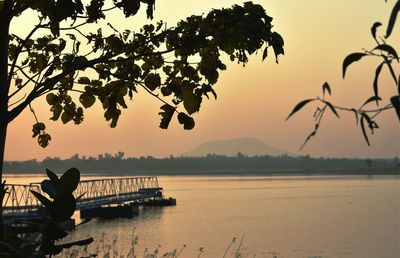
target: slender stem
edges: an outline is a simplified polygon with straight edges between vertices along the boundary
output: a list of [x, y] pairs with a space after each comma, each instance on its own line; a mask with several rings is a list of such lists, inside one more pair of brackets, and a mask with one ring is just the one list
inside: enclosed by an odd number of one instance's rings
[[18, 100], [13, 103], [9, 104], [8, 103], [8, 108], [9, 108], [17, 104], [23, 100], [26, 96], [26, 94], [24, 94], [24, 96]]
[[[393, 108], [392, 104], [389, 104], [382, 108], [366, 110], [362, 109], [358, 109], [350, 108], [334, 105], [332, 106], [336, 109], [344, 111], [349, 111], [353, 112], [355, 111], [358, 113], [375, 113], [380, 112]], [[325, 103], [327, 102], [319, 97], [316, 98], [323, 103]]]
[[[138, 84], [144, 89], [151, 95], [163, 103], [172, 107], [174, 107], [174, 105], [172, 105], [167, 102], [158, 96], [159, 95], [154, 93], [149, 89], [144, 85], [145, 84], [139, 82]], [[179, 113], [176, 109], [175, 107], [174, 111], [178, 113]]]
[[32, 107], [30, 102], [29, 106], [30, 110], [32, 113], [35, 119], [36, 123], [39, 123], [38, 119], [35, 112]]
[[[74, 30], [84, 25], [89, 24], [88, 22], [83, 22], [83, 23], [70, 27], [59, 28], [59, 30]], [[41, 26], [41, 28], [50, 29], [51, 29], [51, 27], [46, 25], [47, 26]]]

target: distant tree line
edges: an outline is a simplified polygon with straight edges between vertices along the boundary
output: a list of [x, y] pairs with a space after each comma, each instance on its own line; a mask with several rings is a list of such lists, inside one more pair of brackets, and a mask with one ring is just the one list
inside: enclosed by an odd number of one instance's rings
[[124, 158], [124, 152], [119, 152], [114, 155], [107, 153], [92, 157], [80, 156], [76, 154], [67, 159], [54, 158], [48, 157], [41, 161], [37, 161], [36, 159], [24, 161], [11, 161], [5, 162], [5, 173], [42, 173], [47, 168], [56, 171], [62, 171], [71, 167], [79, 167], [84, 174], [125, 175], [164, 174], [217, 174], [233, 172], [238, 173], [265, 172], [269, 173], [276, 172], [311, 173], [317, 171], [321, 172], [331, 170], [342, 170], [343, 173], [352, 173], [356, 170], [363, 170], [356, 173], [363, 173], [367, 170], [371, 173], [375, 170], [387, 170], [391, 173], [400, 174], [400, 159], [396, 157], [392, 159], [371, 159], [349, 158], [313, 158], [308, 155], [295, 157], [287, 155], [273, 156], [247, 156], [239, 152], [233, 157], [221, 155], [209, 154], [204, 157], [185, 157], [181, 156], [177, 157], [171, 156], [167, 158], [155, 158], [151, 156], [137, 158], [133, 157]]

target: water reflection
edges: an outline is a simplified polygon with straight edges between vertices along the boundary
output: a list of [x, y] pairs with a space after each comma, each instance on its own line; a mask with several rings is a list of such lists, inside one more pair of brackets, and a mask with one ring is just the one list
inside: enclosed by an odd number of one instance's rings
[[[232, 238], [245, 235], [240, 251], [244, 257], [300, 257], [316, 256], [329, 257], [400, 257], [400, 177], [386, 177], [382, 176], [296, 177], [176, 177], [159, 177], [159, 183], [165, 190], [165, 195], [177, 198], [177, 207], [151, 207], [140, 210], [140, 215], [131, 219], [105, 220], [95, 220], [79, 228], [70, 235], [76, 239], [89, 235], [95, 237], [94, 249], [103, 237], [105, 242], [110, 243], [115, 239], [118, 250], [130, 249], [134, 230], [139, 238], [137, 249], [140, 257], [146, 247], [153, 250], [161, 244], [160, 253], [182, 248], [183, 243], [187, 245], [181, 257], [197, 257], [200, 247], [204, 247], [203, 257], [222, 257]], [[238, 240], [231, 250], [238, 250]], [[233, 257], [230, 252], [227, 257]]]

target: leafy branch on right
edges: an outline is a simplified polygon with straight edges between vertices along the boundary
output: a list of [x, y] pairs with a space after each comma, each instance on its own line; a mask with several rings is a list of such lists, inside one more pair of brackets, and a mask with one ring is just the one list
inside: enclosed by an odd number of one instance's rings
[[[398, 66], [400, 60], [396, 50], [390, 45], [386, 41], [390, 36], [396, 21], [397, 16], [400, 10], [400, 0], [397, 1], [391, 12], [385, 37], [377, 37], [377, 29], [382, 26], [382, 23], [376, 21], [371, 28], [371, 34], [377, 45], [372, 49], [361, 52], [357, 52], [350, 54], [344, 59], [342, 67], [342, 75], [345, 79], [347, 68], [352, 64], [362, 59], [367, 56], [371, 56], [381, 59], [381, 63], [377, 66], [372, 86], [373, 90], [373, 95], [366, 100], [359, 108], [337, 106], [326, 100], [326, 93], [331, 95], [331, 88], [327, 81], [322, 86], [322, 97], [306, 99], [298, 103], [291, 112], [286, 119], [287, 120], [306, 105], [312, 102], [318, 102], [318, 105], [313, 115], [315, 123], [313, 131], [309, 134], [300, 148], [300, 151], [312, 137], [316, 135], [325, 112], [328, 110], [333, 113], [336, 117], [340, 118], [338, 111], [354, 112], [356, 124], [360, 126], [362, 133], [367, 144], [370, 146], [368, 131], [373, 134], [375, 129], [379, 128], [376, 118], [381, 113], [390, 109], [394, 109], [400, 122], [400, 74], [395, 72], [395, 63]], [[379, 94], [378, 80], [383, 67], [389, 70], [393, 84], [396, 90], [394, 95], [390, 98], [390, 102], [383, 106], [379, 104], [382, 100]], [[367, 109], [366, 105], [375, 101], [377, 107], [372, 109]]]

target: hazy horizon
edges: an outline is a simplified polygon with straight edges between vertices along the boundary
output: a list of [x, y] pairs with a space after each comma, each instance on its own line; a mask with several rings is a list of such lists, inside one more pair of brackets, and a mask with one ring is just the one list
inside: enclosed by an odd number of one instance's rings
[[[101, 155], [109, 154], [112, 156], [116, 156], [120, 151], [124, 153], [123, 159], [130, 158], [152, 157], [158, 159], [162, 159], [172, 157], [170, 156], [177, 157], [194, 157], [192, 156], [188, 156], [184, 154], [191, 152], [195, 150], [199, 147], [205, 144], [217, 142], [223, 142], [240, 139], [246, 139], [246, 138], [254, 140], [258, 140], [264, 143], [266, 146], [278, 149], [279, 147], [269, 145], [269, 144], [262, 141], [256, 138], [246, 137], [239, 137], [241, 138], [236, 138], [221, 140], [213, 140], [201, 143], [193, 149], [187, 150], [179, 154], [168, 154], [164, 156], [160, 155], [161, 156], [155, 156], [150, 154], [138, 155], [135, 156], [129, 155], [125, 152], [121, 150], [118, 150], [114, 152], [101, 152], [89, 155], [85, 153], [78, 152], [74, 153], [69, 156], [47, 156], [40, 159], [36, 158], [32, 158], [40, 162], [47, 158], [59, 158], [62, 160], [68, 159], [78, 155], [78, 157], [82, 159], [83, 157], [90, 158], [97, 158]], [[298, 153], [298, 156], [305, 156], [309, 155], [312, 158], [336, 158], [365, 159], [369, 157], [353, 156], [331, 156], [311, 155], [307, 153]], [[389, 159], [400, 158], [400, 153], [391, 157], [376, 157], [372, 159]], [[22, 161], [27, 161], [33, 159], [23, 159], [19, 160], [5, 160], [5, 162]], [[221, 153], [222, 157], [223, 156], [231, 157], [237, 155], [222, 154]], [[251, 155], [245, 154], [246, 156], [250, 157], [261, 156], [265, 155]], [[219, 155], [221, 154], [215, 153], [211, 152], [207, 154], [215, 155]], [[281, 155], [265, 154], [271, 156], [279, 156]], [[198, 157], [204, 157], [207, 155], [195, 156]], [[279, 150], [286, 151], [281, 149]], [[285, 153], [288, 154], [289, 152]]]

